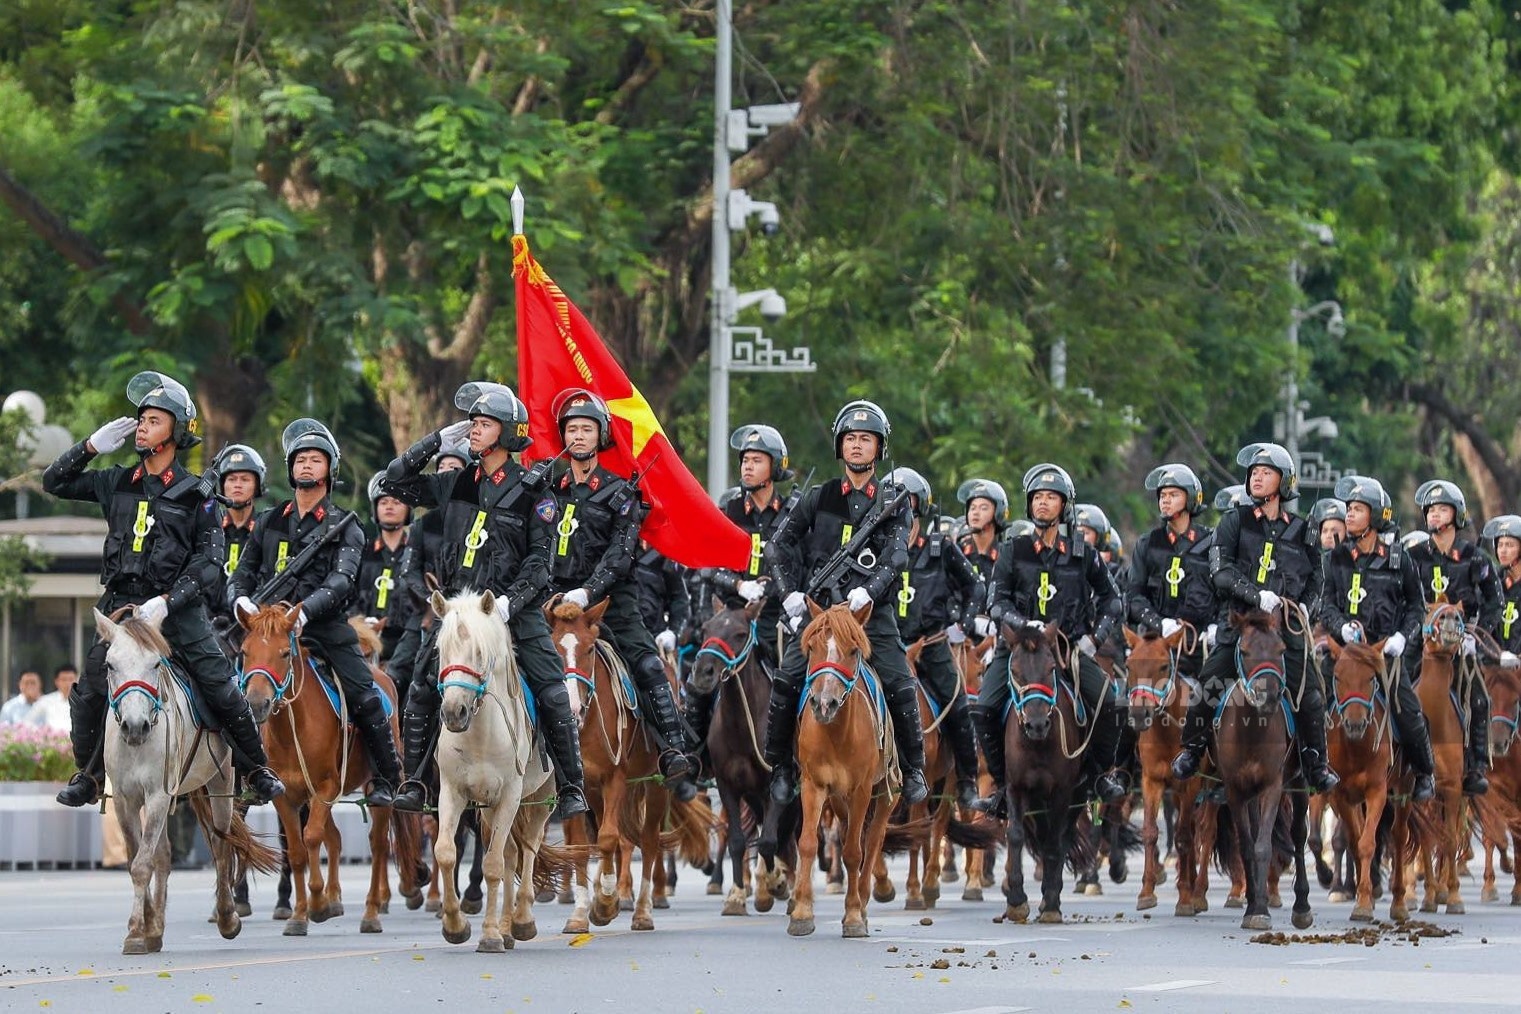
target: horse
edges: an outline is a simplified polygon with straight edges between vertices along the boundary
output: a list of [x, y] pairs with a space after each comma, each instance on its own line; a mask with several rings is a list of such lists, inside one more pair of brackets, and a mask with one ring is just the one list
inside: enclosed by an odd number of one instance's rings
[[[295, 627], [299, 607], [277, 602], [238, 618], [244, 629], [241, 685], [260, 730], [271, 765], [288, 789], [274, 801], [284, 834], [296, 889], [295, 906], [282, 932], [288, 936], [306, 936], [310, 924], [344, 914], [338, 873], [342, 838], [331, 809], [344, 794], [361, 789], [371, 776], [363, 746], [331, 704]], [[421, 891], [416, 879], [420, 847], [420, 827], [415, 817], [394, 818], [390, 807], [372, 807], [370, 826], [371, 876], [360, 933], [382, 933], [380, 915], [387, 910], [390, 893], [388, 867], [394, 836], [403, 893], [411, 902]], [[391, 728], [397, 737], [396, 688], [383, 671], [371, 668], [374, 680], [393, 705]], [[324, 881], [319, 849], [327, 848], [327, 876]], [[304, 824], [300, 813], [304, 805], [309, 812]]]
[[[447, 599], [435, 589], [429, 603], [440, 622], [438, 645], [441, 726], [435, 756], [440, 785], [438, 810], [439, 834], [434, 847], [445, 886], [442, 910], [442, 934], [449, 943], [464, 943], [471, 937], [471, 923], [462, 913], [455, 878], [457, 863], [456, 832], [465, 809], [478, 806], [478, 835], [484, 848], [485, 904], [478, 953], [500, 953], [538, 934], [532, 913], [535, 862], [541, 848], [555, 790], [553, 769], [535, 745], [526, 689], [518, 672], [510, 632], [497, 613], [494, 593], [466, 590]], [[503, 936], [502, 924], [507, 895], [516, 888], [510, 918], [510, 935]]]
[[[1439, 600], [1428, 607], [1423, 630], [1423, 651], [1420, 680], [1415, 689], [1429, 725], [1436, 765], [1436, 796], [1430, 801], [1409, 807], [1413, 834], [1396, 831], [1395, 842], [1401, 842], [1405, 859], [1416, 856], [1426, 883], [1420, 909], [1424, 912], [1435, 912], [1444, 895], [1447, 914], [1464, 914], [1465, 908], [1459, 892], [1459, 853], [1468, 837], [1464, 801], [1461, 786], [1466, 732], [1457, 694], [1458, 653], [1467, 630], [1462, 606]], [[1403, 861], [1393, 868], [1391, 913], [1403, 910], [1405, 881]]]
[[[967, 638], [950, 646], [952, 658], [961, 674], [970, 701], [975, 702], [981, 687], [982, 677], [997, 643], [997, 635], [990, 634], [977, 641]], [[965, 879], [962, 896], [963, 901], [983, 901], [983, 889], [993, 886], [995, 881], [990, 873], [997, 850], [967, 848], [965, 852]], [[986, 759], [979, 750], [979, 791], [984, 797], [992, 792], [994, 785], [991, 774], [986, 768]], [[955, 869], [952, 850], [952, 861], [946, 863], [946, 869], [953, 873]], [[950, 880], [948, 875], [943, 879]]]
[[[623, 664], [608, 644], [599, 641], [601, 621], [610, 600], [605, 599], [586, 610], [554, 597], [543, 607], [565, 670], [572, 711], [578, 715], [586, 789], [593, 817], [564, 824], [566, 843], [579, 845], [594, 835], [600, 859], [598, 876], [590, 891], [585, 860], [575, 869], [574, 908], [563, 929], [567, 933], [588, 933], [590, 924], [605, 926], [617, 916], [623, 891], [630, 893], [635, 833], [642, 863], [641, 888], [632, 908], [631, 929], [653, 931], [655, 873], [665, 848], [679, 846], [684, 858], [695, 863], [707, 861], [713, 814], [701, 797], [681, 804], [657, 781], [659, 748], [638, 718], [633, 683], [613, 669]], [[662, 826], [669, 815], [677, 825], [671, 834], [662, 834]]]
[[717, 693], [706, 745], [727, 825], [726, 843], [733, 879], [721, 913], [728, 917], [748, 914], [745, 874], [749, 835], [743, 819], [746, 808], [760, 820], [759, 865], [754, 881], [756, 911], [769, 912], [777, 898], [786, 899], [789, 892], [787, 869], [796, 869], [796, 838], [799, 807], [795, 801], [782, 807], [771, 801], [769, 792], [770, 770], [763, 757], [771, 684], [757, 650], [757, 622], [763, 603], [757, 601], [742, 608], [727, 608], [715, 597], [713, 615], [701, 628], [702, 642], [694, 658], [688, 680], [690, 691], [705, 695]]
[[112, 802], [123, 834], [135, 893], [123, 954], [145, 954], [161, 951], [171, 862], [167, 823], [177, 796], [187, 796], [212, 850], [216, 866], [215, 921], [223, 939], [237, 938], [242, 926], [232, 895], [237, 863], [268, 873], [279, 868], [279, 854], [261, 843], [232, 806], [230, 749], [216, 736], [206, 736], [197, 723], [187, 696], [170, 673], [171, 650], [158, 625], [119, 611], [114, 619], [93, 610], [99, 637], [107, 643], [106, 666], [109, 705], [114, 721], [107, 724], [103, 758], [113, 787]]
[[1372, 645], [1353, 641], [1343, 647], [1329, 639], [1326, 646], [1333, 660], [1334, 706], [1328, 729], [1329, 761], [1342, 779], [1329, 799], [1345, 832], [1346, 842], [1357, 868], [1355, 901], [1350, 920], [1367, 922], [1373, 919], [1374, 867], [1378, 832], [1387, 801], [1393, 762], [1393, 749], [1388, 702], [1381, 688], [1387, 672], [1382, 641]]
[[1197, 776], [1180, 782], [1171, 773], [1171, 760], [1180, 750], [1188, 703], [1187, 685], [1178, 676], [1179, 653], [1192, 628], [1185, 627], [1164, 638], [1152, 633], [1140, 635], [1127, 628], [1124, 633], [1130, 648], [1127, 718], [1136, 736], [1142, 787], [1144, 868], [1136, 909], [1144, 911], [1157, 906], [1155, 887], [1164, 878], [1158, 818], [1167, 790], [1172, 790], [1177, 810], [1176, 835], [1178, 898], [1174, 916], [1192, 916], [1200, 913], [1193, 897], [1198, 870], [1194, 839], [1194, 802], [1201, 782]]
[[1512, 864], [1507, 854], [1507, 846], [1511, 838], [1521, 850], [1521, 750], [1517, 749], [1517, 726], [1521, 719], [1521, 669], [1509, 669], [1497, 664], [1485, 664], [1483, 674], [1491, 702], [1491, 752], [1490, 789], [1488, 793], [1475, 799], [1474, 805], [1485, 847], [1485, 868], [1482, 901], [1496, 901], [1500, 897], [1495, 884], [1495, 852], [1499, 850], [1502, 871], [1515, 874], [1515, 879], [1510, 896], [1510, 905], [1521, 907], [1521, 864]]
[[[1271, 930], [1269, 879], [1276, 880], [1272, 867], [1286, 777], [1298, 767], [1289, 717], [1283, 643], [1277, 616], [1255, 608], [1244, 613], [1233, 613], [1230, 621], [1240, 634], [1235, 650], [1236, 677], [1217, 708], [1214, 753], [1226, 794], [1236, 840], [1234, 853], [1242, 859], [1246, 884], [1246, 909], [1241, 926], [1249, 930]], [[1304, 853], [1307, 830], [1307, 797], [1301, 792], [1292, 794], [1290, 838], [1295, 868], [1295, 902], [1291, 919], [1295, 928], [1304, 929], [1313, 923]]]

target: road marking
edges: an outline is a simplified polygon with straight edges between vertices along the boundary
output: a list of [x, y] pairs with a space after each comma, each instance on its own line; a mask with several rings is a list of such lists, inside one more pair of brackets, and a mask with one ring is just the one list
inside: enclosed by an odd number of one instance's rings
[[1287, 964], [1303, 966], [1327, 966], [1345, 963], [1366, 961], [1366, 957], [1343, 956], [1296, 960]]
[[96, 971], [89, 975], [82, 975], [77, 972], [18, 980], [4, 980], [4, 986], [9, 987], [95, 981], [133, 977], [158, 976], [162, 971], [175, 975], [185, 973], [311, 961], [409, 953], [424, 950], [449, 950], [457, 945], [441, 944], [289, 955], [190, 965], [181, 965], [125, 970]]
[[1160, 992], [1177, 990], [1215, 984], [1215, 980], [1174, 980], [1130, 987], [1125, 991], [1129, 992]]
[[1030, 1007], [989, 1006], [945, 1012], [942, 1014], [1018, 1014], [1035, 1009]]

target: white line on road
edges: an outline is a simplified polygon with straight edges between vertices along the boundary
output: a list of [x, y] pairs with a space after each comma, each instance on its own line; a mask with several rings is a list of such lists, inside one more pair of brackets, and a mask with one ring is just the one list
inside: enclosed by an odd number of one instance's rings
[[1129, 987], [1126, 992], [1160, 992], [1177, 990], [1215, 984], [1215, 980], [1172, 980], [1164, 982]]
[[1287, 963], [1293, 965], [1319, 967], [1354, 962], [1359, 962], [1368, 960], [1364, 957], [1346, 956], [1296, 960]]
[[943, 1014], [1016, 1014], [1033, 1010], [1031, 1007], [990, 1006], [946, 1012]]

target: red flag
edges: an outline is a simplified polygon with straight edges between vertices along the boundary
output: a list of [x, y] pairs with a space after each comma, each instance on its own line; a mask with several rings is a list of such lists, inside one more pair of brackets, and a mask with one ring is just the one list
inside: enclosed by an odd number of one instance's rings
[[614, 359], [590, 323], [532, 257], [525, 236], [513, 236], [513, 269], [516, 284], [520, 396], [529, 407], [532, 445], [524, 456], [530, 459], [551, 456], [562, 447], [551, 406], [557, 394], [568, 388], [584, 388], [604, 398], [613, 416], [614, 447], [600, 454], [601, 465], [624, 477], [638, 471], [641, 494], [652, 506], [640, 534], [663, 555], [686, 566], [745, 569], [751, 556], [751, 539], [719, 510], [676, 453], [647, 402]]

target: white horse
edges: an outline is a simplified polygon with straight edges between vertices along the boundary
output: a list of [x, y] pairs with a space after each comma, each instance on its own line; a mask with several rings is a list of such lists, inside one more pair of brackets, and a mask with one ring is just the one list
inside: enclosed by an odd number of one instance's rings
[[[435, 755], [440, 784], [437, 842], [434, 849], [445, 888], [442, 917], [444, 938], [451, 943], [464, 943], [471, 935], [470, 921], [462, 914], [454, 879], [457, 860], [455, 832], [465, 808], [479, 805], [479, 825], [484, 847], [484, 872], [487, 888], [479, 952], [499, 953], [537, 935], [532, 913], [534, 864], [543, 847], [543, 840], [555, 789], [554, 776], [533, 746], [534, 737], [508, 627], [496, 614], [494, 594], [467, 591], [447, 599], [435, 590], [429, 602], [441, 622], [437, 640], [442, 723]], [[517, 877], [509, 937], [503, 936], [504, 878]]]
[[228, 940], [237, 937], [241, 928], [232, 893], [238, 860], [264, 873], [279, 869], [279, 854], [258, 841], [233, 807], [230, 751], [220, 736], [198, 734], [187, 699], [169, 672], [170, 647], [155, 624], [130, 616], [117, 623], [97, 610], [93, 611], [99, 635], [108, 644], [106, 662], [110, 710], [115, 719], [107, 725], [104, 754], [115, 811], [123, 833], [134, 887], [134, 902], [122, 953], [143, 954], [161, 950], [171, 858], [167, 826], [173, 798], [186, 794], [212, 848], [217, 870], [215, 918], [220, 934]]

